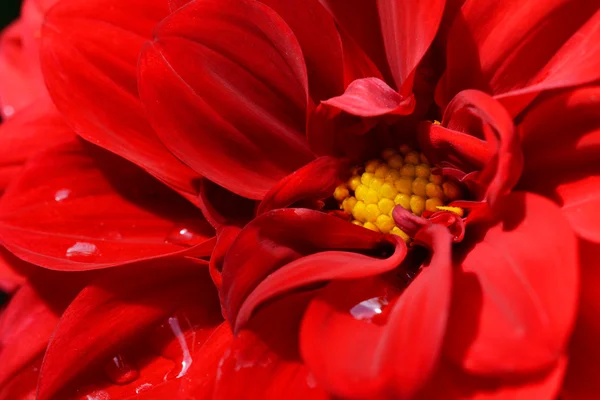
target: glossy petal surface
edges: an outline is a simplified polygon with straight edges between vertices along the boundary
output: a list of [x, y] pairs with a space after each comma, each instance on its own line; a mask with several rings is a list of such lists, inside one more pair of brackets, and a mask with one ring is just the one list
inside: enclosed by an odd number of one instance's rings
[[64, 0], [48, 14], [43, 30], [42, 39], [41, 60], [45, 80], [52, 99], [69, 124], [80, 136], [133, 162], [178, 190], [193, 198], [197, 191], [194, 181], [199, 176], [173, 156], [160, 141], [148, 123], [146, 115], [138, 96], [136, 68], [142, 45], [150, 39], [155, 25], [168, 14], [167, 2], [160, 0], [128, 0], [124, 1], [110, 0]]
[[215, 233], [198, 211], [175, 193], [135, 166], [91, 145], [81, 142], [73, 142], [50, 150], [33, 159], [0, 200], [0, 236], [7, 248], [24, 260], [53, 269], [76, 270], [94, 269], [173, 254], [207, 241]]
[[291, 30], [274, 11], [258, 2], [244, 0], [208, 1], [194, 2], [179, 10], [161, 23], [155, 31], [156, 40], [143, 49], [140, 64], [140, 93], [155, 128], [167, 147], [195, 170], [221, 186], [239, 195], [259, 200], [277, 181], [312, 159], [307, 147], [304, 136], [308, 90], [307, 73], [300, 47]]
[[512, 375], [539, 372], [552, 367], [561, 357], [573, 327], [578, 299], [579, 278], [576, 238], [557, 206], [539, 195], [516, 192], [498, 201], [497, 220], [488, 226], [476, 224], [468, 226], [470, 236], [454, 259], [460, 268], [455, 271], [452, 310], [448, 330], [446, 352], [452, 360], [471, 373], [485, 376]]

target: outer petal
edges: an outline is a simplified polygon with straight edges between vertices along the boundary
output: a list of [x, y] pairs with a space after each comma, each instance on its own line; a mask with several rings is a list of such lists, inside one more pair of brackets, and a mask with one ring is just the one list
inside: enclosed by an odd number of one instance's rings
[[312, 293], [298, 293], [275, 301], [260, 310], [247, 328], [238, 333], [220, 361], [214, 396], [215, 399], [231, 399], [235, 398], [276, 400], [284, 398], [297, 400], [308, 399], [329, 399], [327, 392], [317, 385], [313, 375], [300, 359], [298, 352], [298, 340], [299, 324], [308, 301], [312, 297]]
[[382, 33], [388, 61], [399, 93], [406, 97], [411, 95], [415, 72], [417, 66], [433, 41], [442, 18], [445, 4], [445, 0], [378, 0], [378, 6]]
[[215, 233], [194, 207], [135, 166], [91, 145], [80, 142], [72, 142], [44, 153], [33, 159], [0, 200], [0, 236], [6, 247], [24, 260], [53, 269], [80, 270], [101, 268], [139, 260], [174, 254], [194, 245], [206, 242]]
[[576, 314], [579, 276], [576, 239], [567, 222], [553, 203], [537, 195], [516, 192], [498, 202], [498, 219], [489, 226], [469, 225], [470, 240], [466, 241], [456, 259], [460, 266], [454, 277], [454, 295], [447, 337], [446, 354], [470, 373], [487, 376], [510, 375], [539, 372], [553, 367], [562, 355], [571, 332]]
[[447, 49], [447, 71], [438, 87], [438, 103], [445, 105], [461, 89], [476, 88], [496, 95], [514, 117], [541, 91], [584, 84], [600, 78], [600, 12], [597, 1], [584, 2], [563, 0], [555, 1], [538, 1], [525, 4], [516, 0], [497, 2], [486, 2], [468, 0], [464, 4], [449, 34]]
[[44, 100], [38, 100], [13, 116], [10, 120], [0, 125], [0, 192], [4, 191], [10, 182], [19, 175], [26, 161], [31, 157], [44, 150], [72, 140], [76, 137], [75, 133], [65, 125], [62, 118], [56, 111], [53, 106]]
[[597, 211], [600, 206], [600, 164], [597, 159], [600, 149], [600, 118], [598, 111], [600, 104], [600, 87], [594, 86], [565, 92], [540, 100], [527, 113], [519, 126], [525, 158], [525, 170], [520, 186], [528, 190], [535, 191], [557, 201], [571, 224], [579, 236], [600, 244], [600, 215]]
[[511, 118], [501, 104], [486, 94], [473, 90], [465, 90], [457, 95], [448, 106], [444, 114], [442, 125], [424, 124], [419, 135], [419, 144], [430, 160], [437, 163], [444, 161], [449, 162], [466, 172], [481, 170], [477, 179], [481, 193], [474, 194], [481, 199], [486, 199], [491, 205], [501, 196], [507, 194], [517, 182], [521, 174], [523, 166], [523, 156], [520, 146], [520, 142]]
[[167, 147], [198, 172], [234, 193], [258, 200], [280, 179], [312, 159], [304, 138], [305, 118], [308, 91], [307, 72], [299, 45], [290, 29], [274, 11], [258, 2], [246, 0], [207, 0], [194, 2], [180, 9], [160, 24], [155, 31], [156, 40], [144, 49], [140, 63], [140, 93], [154, 126]]
[[[312, 302], [306, 313], [302, 324], [301, 345], [303, 358], [315, 375], [317, 381], [337, 396], [347, 398], [352, 397], [379, 398], [390, 397], [404, 399], [410, 398], [418, 391], [434, 372], [441, 352], [450, 306], [452, 280], [451, 237], [447, 229], [439, 225], [430, 225], [419, 233], [421, 239], [428, 238], [433, 249], [432, 256], [420, 273], [397, 299], [386, 299], [386, 292], [374, 293], [358, 298], [352, 288], [367, 284], [365, 280], [350, 284], [333, 284]], [[366, 321], [358, 307], [371, 307], [374, 301], [380, 303], [393, 302], [383, 311], [388, 316], [376, 324], [376, 315]], [[383, 312], [380, 307], [374, 314]]]
[[[229, 319], [236, 330], [248, 320], [255, 307], [260, 303], [273, 296], [307, 284], [342, 277], [347, 279], [375, 275], [394, 268], [403, 260], [406, 250], [405, 244], [351, 224], [341, 219], [320, 212], [304, 209], [280, 209], [263, 214], [244, 228], [232, 245], [224, 260], [223, 273], [223, 293], [225, 305]], [[351, 252], [360, 251], [387, 252], [388, 256], [384, 258], [373, 257]], [[364, 268], [368, 264], [372, 268]], [[252, 292], [252, 298], [247, 298]]]
[[69, 124], [80, 136], [137, 164], [194, 200], [197, 190], [193, 181], [199, 176], [184, 165], [165, 149], [148, 123], [146, 115], [138, 96], [136, 70], [140, 50], [144, 42], [150, 39], [152, 30], [157, 23], [168, 14], [167, 0], [92, 0], [66, 0], [59, 3], [47, 16], [42, 35], [41, 61], [45, 79], [52, 99]]
[[[66, 310], [62, 316], [46, 352], [40, 373], [40, 380], [38, 386], [38, 399], [53, 398], [63, 385], [94, 363], [107, 359], [131, 345], [133, 340], [150, 327], [171, 314], [184, 304], [190, 302], [202, 304], [206, 322], [213, 326], [219, 322], [217, 298], [211, 284], [204, 266], [191, 262], [174, 261], [151, 264], [142, 264], [126, 269], [110, 271], [92, 283], [81, 292]], [[184, 358], [184, 362], [193, 362], [188, 353]], [[184, 364], [182, 377], [190, 366]], [[94, 324], [94, 329], [90, 331], [90, 323]], [[99, 325], [96, 321], [103, 321]]]

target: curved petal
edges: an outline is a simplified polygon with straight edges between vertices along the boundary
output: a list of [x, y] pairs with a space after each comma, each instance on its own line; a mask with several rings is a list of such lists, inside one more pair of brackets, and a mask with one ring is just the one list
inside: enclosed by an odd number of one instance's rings
[[[21, 260], [2, 247], [0, 247], [0, 291], [10, 295], [26, 282], [26, 275], [31, 272], [32, 269], [38, 268]], [[4, 298], [1, 298], [0, 302], [4, 304]]]
[[578, 236], [600, 244], [600, 215], [597, 211], [600, 206], [600, 165], [597, 160], [600, 149], [600, 117], [597, 111], [600, 106], [600, 87], [594, 86], [568, 91], [543, 99], [536, 103], [528, 110], [519, 126], [525, 158], [524, 174], [519, 187], [542, 194], [557, 201]]
[[409, 97], [412, 91], [415, 72], [416, 68], [430, 46], [436, 34], [444, 12], [445, 0], [378, 0], [378, 5], [382, 34], [391, 71], [400, 94], [405, 97]]
[[1, 32], [0, 38], [0, 74], [1, 78], [0, 83], [0, 116], [4, 119], [9, 119], [17, 112], [25, 108], [40, 97], [49, 102], [47, 92], [41, 74], [38, 60], [29, 56], [24, 40], [26, 25], [22, 20], [18, 20]]
[[304, 137], [308, 90], [307, 73], [300, 47], [289, 27], [274, 11], [258, 2], [246, 0], [206, 0], [194, 2], [180, 9], [158, 25], [155, 32], [156, 40], [144, 48], [140, 62], [140, 94], [153, 125], [167, 147], [181, 159], [208, 179], [237, 194], [248, 198], [259, 199], [280, 179], [312, 159]]
[[200, 184], [199, 203], [199, 207], [207, 220], [215, 229], [225, 226], [235, 225], [238, 226], [243, 226], [253, 218], [257, 204], [256, 202], [240, 196], [206, 179], [202, 179]]
[[289, 26], [301, 47], [306, 65], [310, 96], [316, 102], [342, 93], [344, 89], [344, 62], [341, 38], [334, 21], [328, 12], [318, 0], [261, 0], [261, 2], [274, 10]]
[[26, 261], [52, 269], [81, 270], [102, 268], [140, 260], [176, 254], [198, 244], [208, 243], [214, 232], [198, 210], [175, 193], [135, 166], [103, 150], [83, 142], [72, 142], [47, 151], [29, 162], [21, 175], [0, 199], [0, 237], [7, 248]]
[[532, 2], [524, 5], [518, 0], [487, 2], [468, 0], [464, 4], [449, 34], [447, 48], [447, 70], [438, 87], [437, 100], [442, 105], [446, 105], [456, 93], [463, 89], [474, 88], [486, 91], [496, 96], [507, 108], [513, 117], [521, 111], [542, 91], [575, 86], [600, 79], [600, 11], [596, 2], [581, 2], [565, 0]]
[[332, 196], [336, 186], [340, 184], [345, 174], [348, 174], [349, 166], [347, 162], [331, 157], [320, 157], [286, 177], [278, 183], [267, 193], [257, 209], [257, 215], [279, 208], [284, 208], [302, 200], [320, 200]]
[[492, 205], [500, 197], [508, 193], [517, 183], [523, 168], [523, 157], [520, 142], [511, 118], [501, 104], [485, 93], [474, 90], [465, 90], [457, 95], [447, 107], [441, 126], [427, 123], [419, 133], [419, 144], [429, 159], [436, 163], [446, 161], [458, 166], [466, 172], [481, 169], [477, 182], [482, 193], [476, 193], [476, 196], [486, 200]]
[[557, 206], [548, 200], [535, 194], [516, 192], [498, 202], [497, 220], [487, 226], [469, 225], [469, 233], [457, 258], [460, 268], [456, 270], [453, 302], [447, 336], [446, 355], [470, 373], [487, 376], [510, 375], [539, 372], [552, 367], [562, 355], [573, 327], [577, 309], [579, 278], [576, 238]]
[[232, 399], [236, 398], [253, 399], [291, 399], [296, 400], [309, 399], [330, 399], [328, 393], [316, 383], [309, 369], [303, 364], [298, 353], [298, 338], [299, 324], [307, 304], [311, 297], [312, 293], [298, 293], [275, 301], [260, 310], [247, 328], [239, 332], [235, 337], [219, 363], [219, 373], [216, 381], [214, 399]]
[[[354, 225], [336, 217], [320, 212], [304, 209], [279, 209], [263, 214], [254, 220], [243, 229], [234, 242], [225, 257], [223, 268], [223, 296], [228, 318], [234, 325], [234, 330], [247, 321], [256, 305], [272, 295], [313, 282], [331, 279], [336, 276], [343, 276], [347, 278], [374, 275], [393, 268], [401, 262], [406, 252], [406, 246], [396, 240]], [[382, 258], [374, 257], [352, 252], [371, 251], [376, 254], [386, 251], [389, 256]], [[362, 267], [366, 264], [372, 264], [371, 270]], [[260, 291], [256, 288], [262, 281], [264, 285]], [[391, 246], [395, 246], [395, 252], [391, 254]], [[281, 272], [275, 276], [274, 272], [282, 268]], [[253, 292], [252, 301], [246, 299]], [[239, 310], [244, 306], [244, 314]], [[285, 280], [285, 287], [280, 285]]]
[[12, 180], [17, 177], [28, 159], [40, 152], [56, 146], [73, 140], [76, 136], [74, 132], [65, 125], [62, 118], [50, 103], [44, 100], [37, 100], [0, 125], [0, 193], [4, 191]]
[[[392, 395], [396, 398], [410, 398], [424, 385], [435, 370], [441, 352], [450, 306], [452, 282], [451, 237], [447, 229], [439, 225], [430, 225], [419, 232], [421, 237], [428, 240], [433, 252], [431, 258], [414, 280], [394, 302], [385, 298], [385, 292], [368, 294], [351, 288], [369, 284], [365, 281], [342, 284], [331, 283], [310, 305], [302, 322], [301, 347], [303, 358], [314, 374], [317, 381], [338, 397], [355, 397], [376, 398]], [[376, 324], [376, 317], [363, 316], [358, 307], [372, 307], [374, 299], [380, 304], [373, 314], [382, 313], [382, 304], [390, 303], [389, 310], [383, 309], [387, 316]]]
[[85, 139], [125, 158], [142, 167], [158, 178], [189, 197], [194, 202], [197, 190], [194, 181], [200, 177], [177, 159], [165, 148], [149, 125], [146, 114], [138, 96], [136, 70], [139, 54], [143, 44], [150, 39], [152, 30], [157, 23], [168, 14], [167, 0], [66, 0], [60, 2], [47, 15], [42, 34], [41, 59], [44, 77], [53, 101], [75, 132]]
[[567, 364], [567, 357], [563, 356], [549, 371], [544, 371], [540, 373], [512, 378], [501, 377], [485, 378], [467, 374], [448, 361], [444, 359], [435, 375], [424, 390], [417, 396], [415, 400], [430, 400], [434, 399], [455, 400], [495, 400], [518, 399], [555, 399], [559, 393]]
[[[205, 324], [211, 326], [220, 323], [220, 318], [217, 297], [204, 266], [192, 261], [172, 260], [149, 264], [141, 264], [129, 268], [110, 271], [103, 276], [92, 282], [79, 294], [62, 315], [44, 357], [38, 387], [38, 399], [51, 399], [66, 383], [97, 362], [110, 357], [131, 345], [136, 338], [162, 319], [170, 315], [184, 304], [188, 303], [201, 304]], [[90, 323], [95, 327], [90, 331]], [[190, 358], [188, 353], [184, 358]], [[103, 321], [99, 325], [96, 321]]]
[[[344, 52], [348, 52], [348, 46], [353, 48], [356, 47], [366, 54], [368, 60], [373, 62], [375, 67], [374, 70], [382, 71], [386, 78], [386, 82], [392, 82], [392, 75], [390, 73], [385, 51], [377, 6], [377, 2], [373, 1], [353, 0], [346, 0], [342, 2], [334, 0], [319, 0], [331, 14], [342, 32], [342, 38], [344, 46]], [[357, 59], [349, 59], [346, 63], [347, 64]], [[360, 76], [362, 78], [367, 77], [372, 75]], [[349, 38], [345, 40], [345, 35]]]

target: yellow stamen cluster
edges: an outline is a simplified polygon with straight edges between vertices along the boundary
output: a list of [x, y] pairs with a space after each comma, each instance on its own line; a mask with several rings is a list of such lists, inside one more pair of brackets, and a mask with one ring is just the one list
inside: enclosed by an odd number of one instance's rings
[[408, 241], [408, 235], [396, 226], [392, 216], [393, 209], [399, 205], [419, 216], [425, 211], [433, 212], [443, 210], [454, 212], [462, 216], [463, 210], [457, 207], [447, 207], [447, 204], [462, 197], [461, 188], [455, 182], [443, 179], [442, 175], [432, 173], [432, 167], [424, 155], [403, 144], [398, 150], [392, 149], [385, 149], [381, 154], [381, 159], [374, 159], [367, 162], [363, 168], [356, 168], [348, 181], [335, 189], [333, 196], [338, 202], [343, 210], [352, 216], [352, 223], [378, 232], [396, 234]]

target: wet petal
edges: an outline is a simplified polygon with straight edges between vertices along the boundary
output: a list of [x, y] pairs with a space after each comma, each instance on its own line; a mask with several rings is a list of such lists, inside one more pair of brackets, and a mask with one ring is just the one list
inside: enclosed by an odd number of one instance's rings
[[[378, 323], [359, 314], [356, 306], [350, 309], [346, 307], [349, 300], [356, 300], [352, 305], [366, 299], [358, 288], [369, 283], [365, 280], [347, 284], [331, 283], [309, 306], [302, 324], [301, 339], [302, 355], [318, 382], [340, 397], [361, 397], [374, 398], [393, 393], [396, 398], [409, 398], [420, 389], [434, 371], [440, 356], [450, 307], [452, 281], [451, 238], [447, 229], [439, 225], [430, 225], [420, 231], [419, 236], [432, 246], [432, 255], [419, 274], [393, 303], [388, 306], [387, 317]], [[380, 297], [386, 293], [381, 290]], [[383, 312], [379, 308], [375, 313]], [[353, 298], [358, 294], [363, 297]]]
[[[139, 168], [103, 150], [81, 142], [72, 142], [41, 154], [30, 162], [19, 177], [0, 199], [0, 236], [8, 249], [26, 261], [53, 269], [76, 270], [95, 269], [178, 253], [196, 245], [209, 244], [214, 231], [193, 206]], [[206, 255], [210, 254], [211, 246]]]
[[539, 1], [524, 5], [520, 1], [487, 2], [468, 0], [463, 6], [449, 34], [447, 48], [447, 70], [438, 87], [438, 102], [445, 106], [460, 89], [476, 88], [495, 95], [514, 116], [524, 109], [539, 93], [546, 90], [576, 86], [596, 80], [600, 77], [599, 59], [600, 51], [600, 11], [596, 2], [548, 1]]
[[[223, 292], [225, 308], [229, 318], [237, 329], [247, 321], [257, 305], [277, 294], [312, 283], [337, 278], [354, 278], [374, 275], [392, 269], [402, 261], [406, 252], [406, 247], [403, 241], [399, 241], [354, 225], [336, 217], [320, 212], [304, 209], [280, 209], [263, 214], [244, 228], [232, 245], [225, 258], [223, 269]], [[387, 253], [385, 257], [368, 256], [351, 251], [370, 251], [377, 253]]]
[[308, 89], [306, 66], [302, 57], [302, 51], [291, 30], [275, 12], [261, 3], [245, 0], [209, 1], [193, 3], [179, 10], [163, 21], [155, 31], [156, 40], [144, 48], [140, 63], [140, 93], [153, 124], [166, 146], [195, 170], [221, 186], [239, 195], [259, 200], [277, 181], [312, 159], [304, 137]]
[[[142, 264], [127, 268], [110, 271], [103, 276], [92, 282], [76, 297], [63, 314], [46, 352], [40, 374], [40, 380], [38, 386], [38, 398], [43, 399], [53, 398], [69, 381], [94, 364], [105, 359], [109, 360], [120, 351], [126, 350], [140, 334], [184, 305], [189, 303], [202, 304], [202, 312], [209, 325], [218, 323], [219, 317], [217, 298], [205, 267], [195, 262], [180, 259]], [[90, 331], [90, 323], [95, 328]]]
[[[597, 211], [600, 204], [600, 166], [598, 162], [598, 153], [600, 149], [600, 118], [597, 111], [600, 106], [600, 87], [595, 86], [568, 91], [540, 100], [527, 112], [519, 126], [525, 158], [524, 175], [520, 182], [520, 186], [527, 190], [534, 191], [553, 199], [561, 206], [563, 212], [579, 236], [596, 243], [600, 243], [600, 215]], [[552, 117], [560, 114], [560, 118]]]
[[402, 96], [408, 97], [412, 92], [415, 70], [431, 44], [435, 36], [442, 18], [445, 4], [445, 0], [379, 0], [378, 5], [382, 34], [386, 50], [387, 58], [396, 84], [396, 88]]
[[485, 376], [512, 375], [539, 372], [552, 367], [561, 357], [571, 333], [576, 315], [579, 276], [576, 238], [558, 207], [544, 197], [522, 192], [514, 192], [498, 202], [497, 220], [487, 226], [470, 225], [468, 235], [456, 258], [461, 267], [455, 271], [452, 310], [448, 329], [446, 353], [455, 362], [471, 373]]
[[138, 94], [136, 68], [142, 45], [150, 39], [155, 25], [168, 14], [167, 1], [161, 0], [92, 0], [68, 0], [60, 2], [47, 16], [42, 35], [41, 60], [46, 83], [52, 99], [71, 127], [82, 137], [137, 164], [193, 200], [197, 191], [194, 181], [199, 176], [173, 156], [160, 141], [150, 126]]

